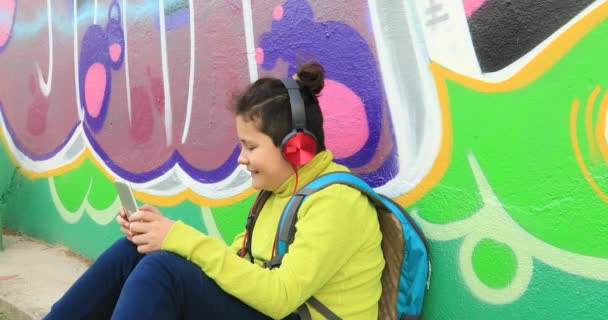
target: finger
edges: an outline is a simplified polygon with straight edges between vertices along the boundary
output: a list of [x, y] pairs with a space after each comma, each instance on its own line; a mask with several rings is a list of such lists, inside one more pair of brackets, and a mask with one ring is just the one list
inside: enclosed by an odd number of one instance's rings
[[143, 244], [145, 245], [138, 245], [137, 247], [137, 251], [140, 253], [145, 254], [150, 252], [153, 250], [151, 250], [149, 245]]
[[163, 216], [147, 211], [139, 210], [130, 216], [129, 221], [133, 222], [137, 221], [150, 222], [158, 220], [158, 219]]
[[133, 236], [131, 237], [131, 241], [138, 246], [147, 244], [148, 242], [148, 237], [144, 234], [133, 233]]
[[134, 234], [143, 234], [148, 232], [150, 228], [149, 222], [135, 221], [130, 223], [128, 229]]
[[130, 218], [129, 216], [129, 220], [130, 222], [141, 221], [143, 219], [143, 215], [145, 215], [145, 212], [139, 210], [131, 214]]
[[121, 233], [122, 233], [128, 238], [129, 238], [130, 241], [133, 236], [133, 233], [127, 228], [121, 227], [120, 229]]
[[156, 243], [152, 242], [148, 242], [137, 246], [139, 247], [138, 248], [138, 252], [143, 253], [148, 253], [160, 250], [160, 248]]
[[126, 210], [123, 208], [122, 207], [119, 211], [119, 215], [123, 220], [127, 222], [129, 221], [129, 217]]
[[130, 216], [129, 221], [133, 222], [146, 221], [150, 220], [151, 218], [149, 217], [154, 215], [150, 213], [150, 212], [138, 210]]
[[116, 218], [117, 223], [121, 226], [127, 228], [129, 227], [129, 221], [124, 219], [122, 216], [118, 215]]
[[145, 204], [138, 208], [141, 209], [139, 210], [150, 212], [157, 214], [162, 215], [162, 214], [157, 208], [152, 206], [148, 204]]

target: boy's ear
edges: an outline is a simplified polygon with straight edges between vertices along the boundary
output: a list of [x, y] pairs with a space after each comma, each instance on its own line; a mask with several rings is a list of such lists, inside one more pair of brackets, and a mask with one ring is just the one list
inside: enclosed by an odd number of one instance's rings
[[317, 142], [314, 136], [306, 130], [294, 130], [284, 138], [281, 144], [281, 152], [284, 158], [295, 168], [301, 167], [313, 159], [317, 152]]

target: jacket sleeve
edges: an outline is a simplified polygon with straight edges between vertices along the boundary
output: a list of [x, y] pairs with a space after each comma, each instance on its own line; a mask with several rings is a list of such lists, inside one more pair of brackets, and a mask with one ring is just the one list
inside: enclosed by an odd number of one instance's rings
[[362, 194], [346, 186], [334, 185], [312, 195], [304, 202], [298, 213], [297, 232], [288, 252], [284, 257], [281, 266], [272, 270], [261, 267], [235, 255], [233, 249], [225, 245], [221, 240], [210, 237], [179, 221], [175, 223], [163, 242], [162, 249], [174, 252], [186, 258], [196, 264], [226, 292], [236, 297], [248, 305], [273, 318], [283, 318], [295, 310], [324, 285], [348, 260], [360, 246], [360, 220], [357, 215], [369, 214], [369, 202]]

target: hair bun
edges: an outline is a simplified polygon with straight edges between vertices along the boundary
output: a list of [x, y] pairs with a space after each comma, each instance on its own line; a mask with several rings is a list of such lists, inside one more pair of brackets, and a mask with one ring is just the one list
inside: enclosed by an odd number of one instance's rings
[[298, 79], [304, 87], [307, 87], [314, 95], [318, 95], [322, 90], [324, 86], [325, 71], [322, 65], [316, 62], [310, 62], [300, 66], [297, 72]]

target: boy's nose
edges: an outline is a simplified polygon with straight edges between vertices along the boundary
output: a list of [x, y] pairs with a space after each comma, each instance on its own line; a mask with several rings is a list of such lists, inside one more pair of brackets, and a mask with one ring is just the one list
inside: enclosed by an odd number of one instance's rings
[[245, 157], [243, 153], [243, 149], [241, 147], [241, 152], [240, 152], [238, 157], [237, 162], [242, 165], [246, 165], [248, 162], [247, 158]]

